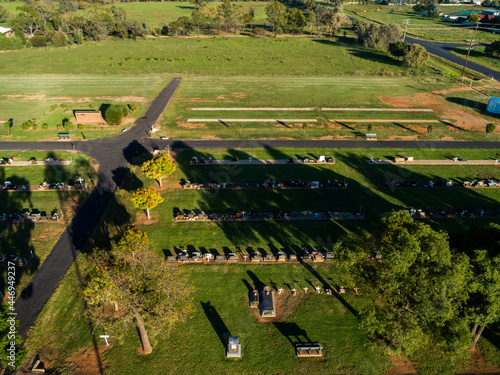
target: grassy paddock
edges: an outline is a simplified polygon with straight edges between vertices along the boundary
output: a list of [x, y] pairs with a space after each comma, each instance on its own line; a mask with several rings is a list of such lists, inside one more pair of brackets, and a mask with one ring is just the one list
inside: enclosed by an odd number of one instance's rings
[[[350, 39], [341, 38], [334, 40], [300, 37], [271, 38], [242, 37], [244, 38], [204, 38], [195, 40], [182, 38], [159, 38], [140, 40], [122, 40], [110, 38], [100, 42], [61, 48], [40, 48], [10, 51], [0, 55], [0, 71], [4, 74], [49, 74], [149, 74], [154, 73], [191, 74], [240, 75], [243, 71], [247, 75], [257, 74], [274, 75], [389, 75], [410, 75], [423, 70], [408, 69], [400, 62], [379, 51], [365, 48], [356, 43], [349, 43]], [[21, 65], [15, 63], [21, 58], [25, 62]]]
[[[26, 140], [57, 139], [58, 130], [54, 127], [65, 117], [74, 120], [72, 109], [97, 109], [104, 103], [109, 104], [113, 103], [126, 104], [134, 103], [140, 106], [146, 106], [159, 92], [171, 78], [170, 76], [152, 75], [125, 76], [69, 75], [58, 74], [56, 75], [13, 75], [0, 77], [0, 122], [2, 122], [0, 132], [2, 140]], [[30, 130], [22, 131], [20, 127], [21, 123], [34, 118], [37, 120], [38, 130]], [[93, 131], [105, 135], [115, 134], [120, 131], [114, 126], [109, 129]], [[3, 122], [13, 118], [14, 124], [9, 138], [7, 130], [3, 126]], [[63, 110], [59, 109], [54, 112], [50, 107], [54, 105], [66, 105], [68, 113], [60, 114]], [[45, 121], [50, 125], [49, 130], [42, 130], [42, 125]], [[75, 130], [73, 135], [78, 138], [82, 136]], [[133, 116], [142, 113], [139, 109]]]

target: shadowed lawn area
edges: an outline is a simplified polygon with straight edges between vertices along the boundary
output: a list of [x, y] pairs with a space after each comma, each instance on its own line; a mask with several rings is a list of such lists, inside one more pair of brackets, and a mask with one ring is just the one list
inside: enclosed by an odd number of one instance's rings
[[[104, 354], [103, 359], [109, 367], [105, 373], [114, 374], [160, 373], [233, 374], [263, 374], [278, 372], [290, 374], [323, 374], [327, 373], [346, 374], [382, 374], [390, 365], [389, 360], [367, 341], [359, 327], [356, 317], [334, 296], [311, 294], [305, 296], [301, 291], [297, 297], [290, 297], [290, 289], [322, 284], [315, 275], [332, 285], [339, 285], [342, 279], [333, 265], [311, 265], [310, 271], [301, 265], [233, 265], [215, 266], [192, 265], [186, 268], [190, 282], [194, 287], [194, 311], [185, 324], [177, 324], [172, 331], [159, 336], [154, 343], [154, 352], [146, 357], [139, 356], [136, 351], [140, 344], [135, 328], [131, 325], [124, 327], [124, 340], [118, 340], [115, 333], [109, 332], [113, 346]], [[89, 328], [81, 318], [83, 307], [73, 267], [54, 296], [51, 303], [46, 305], [29, 344], [30, 349], [37, 349], [42, 356], [57, 347], [58, 359], [52, 361], [68, 368], [71, 364], [62, 362], [81, 348], [88, 347], [93, 356], [92, 339]], [[257, 314], [249, 308], [247, 296], [250, 289], [261, 283], [285, 288], [285, 293], [277, 299], [277, 310], [279, 323], [262, 323], [257, 320]], [[324, 357], [315, 359], [296, 359], [292, 343], [309, 340], [320, 342], [324, 348]], [[223, 342], [229, 333], [240, 337], [243, 356], [241, 360], [226, 360]], [[348, 294], [343, 296], [346, 303], [357, 309], [367, 302], [363, 298]], [[105, 344], [98, 336], [103, 331], [99, 329], [94, 333], [99, 347]], [[63, 326], [68, 327], [70, 334], [64, 334]]]

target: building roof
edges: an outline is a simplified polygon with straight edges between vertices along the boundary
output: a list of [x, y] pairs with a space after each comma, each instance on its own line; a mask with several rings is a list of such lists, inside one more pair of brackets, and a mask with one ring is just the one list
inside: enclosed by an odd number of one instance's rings
[[2, 33], [6, 33], [12, 30], [11, 29], [11, 28], [0, 27], [0, 32]]

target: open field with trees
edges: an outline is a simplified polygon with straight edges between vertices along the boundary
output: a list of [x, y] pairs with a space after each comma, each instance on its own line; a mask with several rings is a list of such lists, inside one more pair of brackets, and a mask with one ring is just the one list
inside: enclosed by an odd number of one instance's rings
[[[347, 4], [345, 7], [345, 13], [361, 20], [384, 23], [396, 24], [404, 28], [403, 21], [407, 18], [409, 21], [407, 35], [424, 39], [443, 42], [466, 43], [473, 37], [474, 31], [474, 26], [457, 23], [442, 21], [439, 17], [433, 18], [424, 15], [420, 15], [413, 10], [413, 6], [384, 6], [376, 4], [370, 5]], [[444, 13], [453, 13], [465, 10], [482, 12], [480, 11], [486, 8], [481, 7], [459, 6], [443, 6], [440, 11]], [[476, 37], [480, 42], [490, 42], [497, 39], [495, 35], [489, 32], [478, 30]]]

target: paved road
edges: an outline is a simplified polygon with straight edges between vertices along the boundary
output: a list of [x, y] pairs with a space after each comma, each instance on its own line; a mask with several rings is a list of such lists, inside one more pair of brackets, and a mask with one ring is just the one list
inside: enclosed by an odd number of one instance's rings
[[[96, 227], [116, 189], [125, 175], [127, 166], [134, 157], [151, 150], [151, 145], [148, 132], [152, 125], [156, 123], [159, 117], [168, 104], [181, 79], [176, 77], [162, 91], [152, 103], [143, 117], [137, 120], [135, 126], [128, 131], [115, 137], [85, 142], [75, 142], [74, 146], [77, 151], [86, 153], [94, 157], [99, 164], [99, 179], [96, 187], [88, 199], [79, 210], [39, 269], [33, 277], [31, 282], [16, 301], [15, 307], [20, 324], [18, 330], [25, 339], [29, 329], [34, 323], [41, 310], [55, 290], [71, 265], [75, 261], [77, 252], [81, 250]], [[24, 144], [14, 143], [3, 143], [1, 150], [73, 150], [73, 145], [68, 142], [41, 142]]]
[[[443, 58], [459, 65], [464, 66], [465, 59], [458, 56], [450, 52], [451, 49], [459, 47], [468, 47], [468, 45], [451, 43], [444, 43], [427, 41], [408, 37], [407, 36], [406, 40], [411, 43], [416, 43], [425, 47], [428, 52]], [[473, 62], [469, 60], [467, 63], [467, 68], [483, 74], [488, 77], [493, 77], [495, 80], [500, 81], [500, 72], [494, 70]]]

